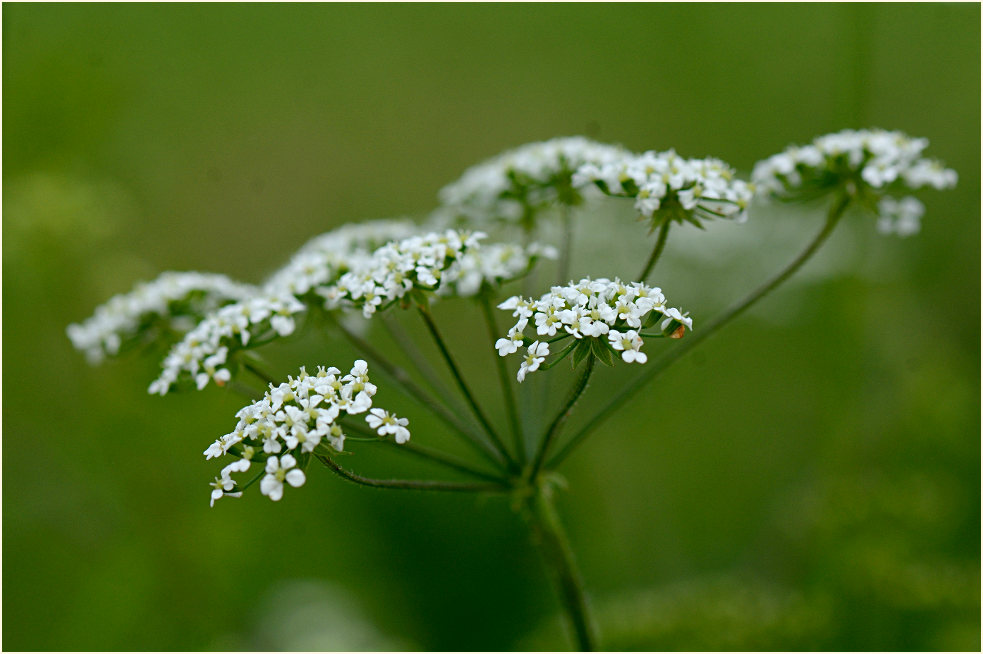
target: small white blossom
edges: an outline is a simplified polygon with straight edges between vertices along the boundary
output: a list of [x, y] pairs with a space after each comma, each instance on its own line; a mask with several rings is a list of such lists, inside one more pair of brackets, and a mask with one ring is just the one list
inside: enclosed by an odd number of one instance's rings
[[268, 458], [266, 466], [266, 475], [260, 482], [262, 494], [267, 496], [274, 501], [278, 501], [282, 498], [284, 481], [294, 488], [302, 486], [306, 480], [304, 472], [296, 467], [296, 459], [289, 453], [279, 459], [275, 456]]
[[235, 482], [225, 475], [220, 477], [216, 477], [214, 481], [210, 484], [212, 488], [210, 500], [210, 506], [213, 507], [215, 502], [225, 496], [236, 497], [241, 497], [242, 493], [240, 492], [233, 493], [232, 490], [235, 486]]
[[536, 371], [549, 353], [549, 346], [546, 342], [535, 341], [529, 346], [527, 354], [521, 365], [517, 375], [517, 379], [520, 383], [523, 382], [527, 373]]
[[647, 355], [639, 350], [644, 342], [635, 330], [629, 330], [623, 333], [616, 331], [610, 331], [608, 335], [611, 345], [615, 350], [622, 351], [622, 358], [626, 363], [636, 362], [644, 364], [647, 360]]
[[400, 418], [388, 412], [378, 408], [374, 408], [366, 417], [366, 421], [371, 428], [377, 430], [378, 435], [393, 435], [396, 443], [402, 444], [408, 441], [410, 437], [410, 433], [407, 427], [408, 423], [408, 419], [404, 418]]

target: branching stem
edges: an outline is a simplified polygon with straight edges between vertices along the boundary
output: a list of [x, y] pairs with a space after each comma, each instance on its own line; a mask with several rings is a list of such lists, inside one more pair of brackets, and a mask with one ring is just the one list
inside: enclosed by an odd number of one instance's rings
[[828, 238], [838, 223], [850, 202], [850, 196], [844, 192], [834, 202], [830, 208], [822, 228], [808, 245], [788, 264], [770, 279], [719, 315], [705, 327], [684, 340], [656, 360], [651, 365], [635, 382], [612, 397], [600, 411], [584, 424], [570, 440], [548, 463], [548, 468], [554, 468], [564, 459], [598, 426], [645, 385], [673, 363], [779, 286], [804, 265]]
[[464, 492], [505, 492], [510, 488], [502, 483], [486, 483], [482, 484], [470, 483], [447, 482], [428, 480], [404, 480], [394, 479], [382, 480], [365, 477], [347, 470], [339, 465], [329, 456], [315, 452], [315, 457], [334, 472], [348, 481], [362, 485], [376, 488], [410, 490]]
[[428, 408], [440, 419], [460, 435], [481, 454], [497, 465], [501, 465], [501, 459], [499, 454], [477, 435], [470, 431], [457, 417], [435, 398], [415, 383], [407, 372], [392, 362], [385, 356], [356, 334], [343, 326], [340, 322], [336, 322], [336, 326], [348, 340], [376, 365], [380, 367], [386, 374], [403, 388], [408, 395]]
[[445, 343], [428, 308], [422, 306], [418, 306], [419, 313], [433, 338], [458, 387], [475, 416], [498, 451], [504, 459], [511, 470], [517, 469], [515, 463], [470, 390]]

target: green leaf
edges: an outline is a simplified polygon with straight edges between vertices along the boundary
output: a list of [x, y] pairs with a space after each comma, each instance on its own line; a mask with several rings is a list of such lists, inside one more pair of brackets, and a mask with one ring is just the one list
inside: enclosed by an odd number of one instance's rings
[[572, 368], [576, 368], [590, 353], [592, 348], [590, 340], [584, 339], [578, 343], [572, 354], [571, 360]]
[[591, 339], [591, 348], [594, 355], [603, 364], [613, 367], [614, 363], [611, 349], [607, 342], [596, 338]]

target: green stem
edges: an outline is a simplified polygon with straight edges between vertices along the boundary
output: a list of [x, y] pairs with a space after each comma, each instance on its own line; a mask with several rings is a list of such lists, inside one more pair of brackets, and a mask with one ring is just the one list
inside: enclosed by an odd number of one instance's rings
[[383, 480], [365, 477], [349, 471], [343, 468], [327, 455], [315, 452], [315, 457], [334, 472], [348, 481], [362, 485], [377, 488], [430, 491], [473, 492], [505, 492], [509, 487], [502, 483], [473, 484], [469, 483], [446, 482], [429, 480], [399, 480], [395, 479]]
[[492, 355], [496, 361], [496, 368], [505, 404], [506, 410], [515, 445], [516, 456], [520, 464], [525, 462], [526, 456], [524, 439], [511, 380], [505, 365], [505, 359], [494, 352], [494, 344], [500, 334], [495, 319], [490, 300], [489, 293], [483, 290], [479, 302], [481, 306], [492, 345]]
[[558, 266], [558, 279], [560, 283], [566, 283], [568, 279], [573, 239], [573, 229], [570, 206], [562, 203], [561, 210], [562, 244]]
[[345, 337], [368, 358], [379, 367], [411, 397], [429, 409], [440, 419], [460, 435], [481, 454], [497, 465], [502, 462], [497, 452], [464, 425], [442, 404], [414, 382], [407, 372], [392, 362], [363, 339], [343, 326], [340, 322], [336, 321], [336, 325]]
[[454, 457], [435, 450], [407, 442], [402, 445], [397, 445], [398, 451], [406, 452], [442, 465], [477, 478], [483, 479], [494, 482], [502, 482], [501, 477], [476, 469]]
[[419, 313], [424, 321], [455, 381], [471, 410], [511, 470], [516, 470], [516, 464], [512, 458], [472, 394], [450, 353], [428, 309], [422, 306], [418, 306]]
[[[418, 371], [434, 392], [448, 402], [452, 401], [451, 394], [427, 359], [399, 323], [388, 312], [381, 315], [383, 325], [389, 335], [400, 349], [404, 352], [414, 367]], [[461, 405], [450, 407], [460, 413], [464, 413]]]
[[576, 564], [572, 549], [548, 488], [538, 488], [527, 504], [530, 526], [558, 593], [562, 605], [574, 633], [578, 651], [596, 651], [596, 631], [588, 611], [584, 584]]
[[[444, 466], [473, 476], [491, 481], [501, 481], [501, 477], [497, 475], [476, 469], [452, 456], [409, 442], [401, 444], [394, 444], [396, 450], [413, 454]], [[373, 430], [365, 425], [346, 421], [341, 424], [344, 430], [360, 434], [374, 441], [381, 442], [392, 441], [378, 434]], [[349, 437], [345, 440], [354, 440]]]
[[681, 357], [749, 308], [793, 275], [820, 247], [828, 238], [840, 220], [851, 199], [848, 194], [843, 193], [830, 208], [822, 228], [808, 245], [789, 264], [770, 279], [714, 319], [709, 324], [657, 359], [649, 367], [634, 383], [617, 394], [594, 416], [586, 422], [564, 447], [549, 462], [548, 467], [552, 468], [559, 464], [581, 442], [599, 425], [646, 384]]
[[275, 384], [274, 378], [261, 368], [259, 366], [256, 362], [243, 356], [241, 359], [242, 364], [245, 369], [252, 373], [262, 381], [268, 385], [271, 384]]
[[589, 354], [583, 371], [575, 382], [564, 404], [547, 429], [540, 443], [534, 460], [526, 477], [529, 481], [535, 481], [549, 448], [563, 423], [571, 412], [575, 404], [587, 386], [593, 370], [595, 358], [593, 354]]
[[648, 276], [660, 257], [666, 243], [671, 223], [669, 220], [666, 220], [661, 227], [653, 250], [640, 275], [638, 276], [637, 281], [645, 283]]

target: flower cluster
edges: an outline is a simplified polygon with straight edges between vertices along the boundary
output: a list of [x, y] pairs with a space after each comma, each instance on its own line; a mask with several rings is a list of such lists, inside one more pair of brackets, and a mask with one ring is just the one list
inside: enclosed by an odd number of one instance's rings
[[800, 147], [794, 146], [755, 165], [752, 177], [760, 192], [790, 199], [822, 191], [851, 181], [856, 192], [867, 190], [881, 191], [892, 185], [901, 185], [913, 189], [929, 186], [939, 190], [950, 188], [956, 184], [957, 174], [937, 161], [921, 157], [928, 144], [928, 139], [910, 137], [901, 131], [871, 130], [847, 130], [818, 137], [809, 145]]
[[890, 196], [884, 196], [878, 203], [878, 220], [877, 225], [878, 231], [884, 234], [892, 234], [903, 237], [915, 234], [920, 231], [920, 220], [926, 208], [918, 199], [909, 196], [898, 200]]
[[570, 205], [579, 204], [580, 195], [570, 182], [574, 172], [584, 164], [602, 165], [625, 158], [629, 153], [621, 147], [598, 143], [582, 137], [564, 137], [525, 145], [505, 152], [470, 168], [456, 181], [444, 187], [439, 193], [440, 200], [447, 207], [455, 208], [470, 218], [479, 221], [499, 218], [514, 221], [529, 217], [529, 213], [544, 208], [555, 202]]
[[690, 222], [700, 227], [700, 219], [730, 218], [742, 221], [746, 219], [746, 210], [753, 196], [753, 187], [735, 176], [735, 171], [718, 159], [684, 159], [671, 150], [666, 152], [649, 152], [622, 158], [600, 165], [589, 164], [581, 167], [573, 177], [574, 186], [595, 184], [608, 195], [634, 198], [637, 211], [644, 217], [653, 221], [653, 226], [659, 226], [669, 221]]
[[366, 261], [375, 249], [390, 241], [408, 237], [419, 229], [410, 220], [378, 220], [346, 225], [311, 239], [295, 254], [285, 266], [273, 274], [264, 284], [264, 290], [276, 294], [289, 293], [300, 299], [308, 295], [312, 290], [335, 282], [341, 274]]
[[435, 232], [391, 242], [375, 250], [369, 258], [353, 266], [351, 270], [341, 276], [335, 284], [317, 289], [317, 293], [325, 299], [325, 309], [358, 308], [368, 318], [402, 298], [413, 289], [435, 291], [440, 288], [445, 272], [468, 251], [479, 246], [477, 241], [485, 235], [479, 232], [447, 230], [441, 233]]
[[[550, 354], [549, 345], [572, 335], [577, 340], [561, 353], [560, 359], [576, 347], [592, 347], [594, 353], [604, 356], [606, 352], [619, 352], [625, 362], [645, 363], [648, 357], [641, 350], [644, 337], [681, 337], [686, 328], [692, 329], [692, 320], [677, 309], [666, 306], [666, 300], [660, 289], [637, 282], [626, 284], [618, 280], [584, 278], [580, 282], [566, 286], [555, 286], [538, 300], [514, 296], [499, 305], [499, 309], [510, 310], [518, 320], [506, 337], [498, 340], [495, 345], [500, 356], [511, 354], [528, 344], [527, 354], [518, 371], [517, 380], [522, 382], [527, 374], [537, 370]], [[524, 335], [525, 330], [534, 328], [538, 338], [534, 340]], [[642, 332], [658, 323], [660, 332], [656, 333]]]
[[253, 463], [265, 461], [265, 473], [261, 482], [261, 492], [275, 502], [282, 498], [284, 482], [296, 488], [307, 480], [302, 469], [313, 453], [327, 444], [336, 451], [343, 451], [345, 435], [340, 419], [364, 413], [367, 424], [381, 436], [392, 435], [396, 443], [402, 444], [409, 440], [408, 421], [372, 406], [377, 387], [369, 380], [367, 363], [357, 359], [348, 375], [341, 377], [340, 369], [319, 367], [315, 375], [308, 375], [303, 367], [299, 375], [278, 386], [272, 385], [262, 399], [241, 409], [236, 415], [238, 423], [233, 431], [221, 437], [203, 452], [206, 458], [210, 459], [231, 453], [238, 458], [223, 469], [212, 485], [212, 504], [225, 495], [240, 496], [231, 473], [248, 471]]
[[231, 380], [231, 371], [227, 365], [231, 351], [263, 343], [268, 339], [291, 334], [296, 329], [295, 315], [306, 307], [291, 294], [277, 295], [261, 295], [245, 301], [225, 306], [205, 318], [178, 343], [173, 346], [163, 362], [161, 375], [149, 386], [148, 393], [164, 395], [184, 377], [191, 377], [200, 391], [212, 380], [221, 385]]
[[438, 291], [438, 295], [454, 295], [460, 297], [470, 297], [476, 295], [481, 289], [483, 285], [496, 286], [525, 275], [535, 264], [538, 258], [556, 259], [558, 255], [556, 249], [551, 246], [534, 243], [527, 246], [511, 243], [482, 244], [480, 248], [470, 249], [444, 272], [441, 287]]
[[190, 272], [165, 272], [152, 282], [140, 283], [130, 292], [114, 296], [96, 309], [93, 315], [82, 323], [68, 325], [67, 333], [75, 348], [84, 352], [91, 363], [99, 363], [107, 357], [117, 355], [123, 347], [156, 327], [161, 327], [180, 334], [191, 328], [202, 316], [227, 303], [244, 300], [255, 295], [257, 291], [254, 287], [234, 282], [224, 275]]

